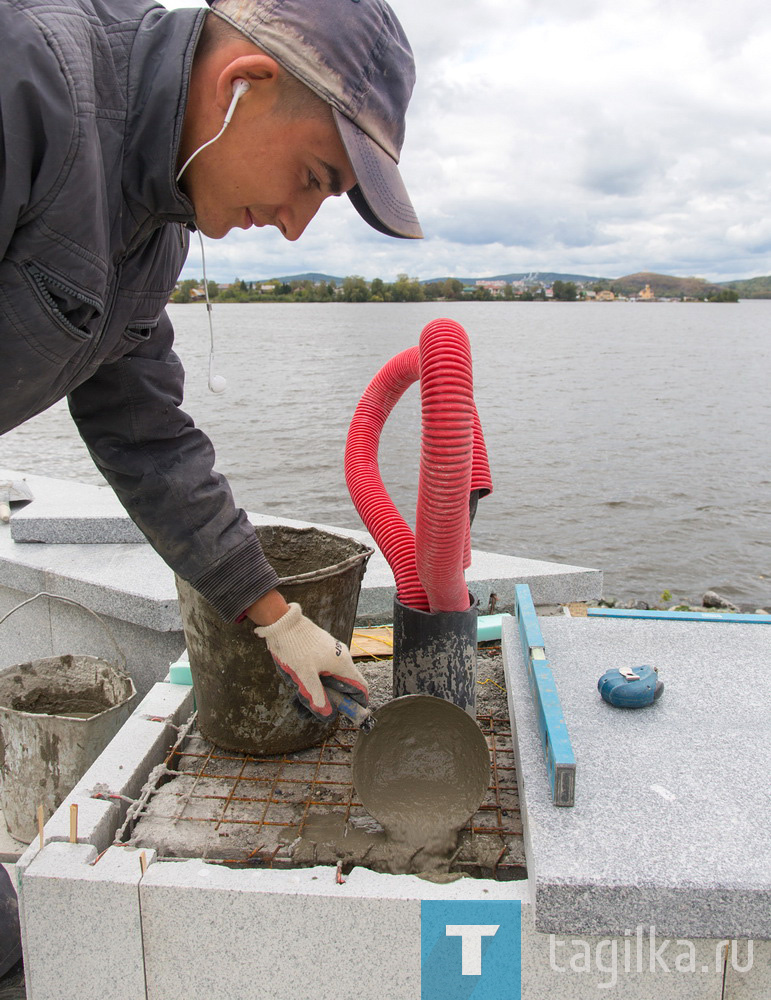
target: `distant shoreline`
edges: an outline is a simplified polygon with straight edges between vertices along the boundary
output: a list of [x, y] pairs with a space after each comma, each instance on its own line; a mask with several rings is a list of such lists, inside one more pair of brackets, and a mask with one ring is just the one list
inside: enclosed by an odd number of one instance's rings
[[[267, 304], [308, 305], [333, 304], [354, 305], [400, 305], [456, 303], [460, 302], [475, 303], [482, 301], [486, 303], [495, 302], [513, 304], [561, 301], [552, 299], [506, 299], [499, 297], [482, 300], [469, 298], [459, 299], [425, 299], [418, 302], [387, 302], [370, 300], [363, 302], [352, 302], [339, 298], [324, 300], [311, 300], [295, 299], [288, 297], [274, 298], [266, 297], [258, 299], [240, 300], [212, 298], [212, 305], [263, 305]], [[642, 300], [629, 297], [618, 297], [609, 301], [614, 303], [655, 304], [725, 304], [735, 304], [751, 301], [771, 301], [770, 296], [750, 299], [740, 299], [727, 303], [723, 301], [700, 299], [665, 299]], [[172, 300], [167, 304], [174, 305], [207, 305], [204, 299], [187, 302], [176, 302]], [[575, 299], [570, 304], [587, 303], [599, 304], [597, 299]], [[607, 303], [603, 300], [598, 300], [602, 305]]]

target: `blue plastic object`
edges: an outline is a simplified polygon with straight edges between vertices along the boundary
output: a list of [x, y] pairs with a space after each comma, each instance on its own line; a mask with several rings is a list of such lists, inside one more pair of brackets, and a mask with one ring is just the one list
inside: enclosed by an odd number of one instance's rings
[[650, 619], [680, 621], [689, 621], [706, 623], [715, 622], [729, 622], [747, 624], [771, 624], [771, 615], [765, 614], [753, 614], [698, 612], [686, 612], [651, 610], [634, 610], [599, 607], [587, 609], [588, 617]]
[[523, 656], [528, 676], [554, 805], [570, 807], [574, 805], [576, 763], [552, 671], [546, 656], [544, 640], [533, 603], [529, 585], [517, 584], [514, 589], [516, 613]]
[[659, 698], [663, 691], [664, 685], [658, 678], [658, 672], [651, 665], [643, 665], [631, 668], [617, 668], [606, 671], [598, 680], [598, 689], [603, 700], [616, 707], [631, 708], [638, 708], [650, 705]]

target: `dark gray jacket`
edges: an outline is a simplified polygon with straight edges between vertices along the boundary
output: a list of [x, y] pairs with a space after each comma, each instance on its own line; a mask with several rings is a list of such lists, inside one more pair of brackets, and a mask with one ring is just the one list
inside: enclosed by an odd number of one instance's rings
[[137, 524], [165, 561], [231, 620], [278, 582], [243, 512], [236, 509], [226, 480], [212, 471], [215, 453], [208, 439], [181, 409], [184, 371], [172, 348], [173, 330], [164, 309], [185, 258], [193, 208], [174, 180], [192, 58], [204, 15], [204, 10], [167, 11], [144, 0], [0, 0], [0, 434], [67, 396], [76, 424], [95, 462]]

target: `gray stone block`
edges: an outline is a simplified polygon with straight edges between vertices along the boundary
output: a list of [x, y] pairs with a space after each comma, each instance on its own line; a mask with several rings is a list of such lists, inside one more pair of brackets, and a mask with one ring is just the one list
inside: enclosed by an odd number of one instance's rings
[[68, 545], [38, 545], [18, 544], [11, 541], [6, 527], [0, 530], [0, 585], [23, 592], [27, 596], [44, 591], [79, 601], [98, 613], [103, 613], [158, 631], [178, 631], [181, 627], [173, 573], [149, 546], [121, 545], [88, 546]]
[[37, 658], [41, 658], [53, 655], [53, 650], [50, 623], [50, 602], [45, 598], [41, 598], [17, 610], [13, 610], [29, 598], [30, 594], [0, 585], [0, 618], [13, 611], [5, 621], [0, 624], [0, 670]]
[[[121, 533], [130, 522], [107, 487], [88, 486], [44, 477], [26, 476], [37, 498], [25, 508], [14, 513], [10, 526], [0, 526], [0, 583], [29, 594], [44, 590], [81, 601], [93, 610], [158, 631], [179, 631], [181, 626], [173, 574], [149, 545], [121, 544]], [[469, 588], [484, 609], [495, 592], [500, 608], [512, 604], [514, 583], [529, 583], [536, 604], [561, 604], [577, 600], [588, 601], [602, 596], [602, 573], [597, 570], [474, 550], [467, 576]], [[357, 615], [363, 619], [390, 620], [392, 616], [395, 587], [393, 575], [383, 555], [377, 549], [369, 562], [362, 586]], [[353, 537], [375, 547], [372, 538], [364, 531], [252, 513], [248, 515], [253, 524], [284, 524], [301, 528], [313, 526], [347, 537]], [[94, 526], [106, 520], [112, 524], [109, 537], [95, 533]], [[58, 543], [47, 545], [28, 544], [32, 531], [33, 525], [38, 538]], [[0, 469], [0, 477], [21, 478], [22, 473]], [[105, 538], [110, 544], [98, 544], [97, 538]]]
[[59, 544], [106, 544], [147, 543], [145, 538], [130, 518], [110, 487], [85, 485], [72, 481], [47, 479], [43, 477], [29, 477], [35, 498], [30, 504], [14, 511], [10, 523], [11, 537], [17, 542]]
[[739, 941], [737, 948], [732, 945], [728, 952], [728, 960], [726, 964], [725, 991], [722, 1000], [767, 1000], [771, 995], [771, 941]]
[[[527, 583], [530, 587], [536, 604], [565, 604], [572, 601], [588, 601], [599, 599], [602, 594], [602, 571], [594, 569], [530, 559], [472, 549], [472, 563], [465, 573], [469, 588], [477, 599], [481, 609], [488, 605], [492, 592], [497, 595], [499, 608], [513, 605], [513, 588], [515, 583]], [[391, 620], [396, 589], [393, 574], [386, 560], [366, 531], [316, 524], [317, 528], [361, 541], [375, 549], [374, 555], [370, 558], [363, 581], [357, 614], [362, 619]], [[249, 512], [250, 521], [254, 524], [286, 524], [297, 527], [310, 527], [308, 522], [287, 520]]]
[[[187, 1000], [272, 1000], [289, 997], [312, 997], [316, 1000], [334, 1000], [347, 993], [363, 1000], [382, 1000], [386, 980], [388, 996], [394, 1000], [413, 1000], [420, 995], [420, 900], [360, 897], [352, 887], [335, 885], [334, 868], [310, 869], [296, 873], [294, 890], [287, 872], [280, 890], [272, 872], [234, 871], [193, 861], [170, 864], [156, 863], [149, 868], [140, 890], [148, 1000], [163, 1000], [183, 994]], [[206, 948], [190, 948], [190, 940], [205, 938]], [[314, 875], [318, 890], [310, 890]], [[265, 887], [275, 883], [275, 891]]]
[[18, 557], [22, 555], [18, 550], [10, 535], [10, 525], [0, 522], [0, 585], [23, 592], [28, 596], [34, 593], [44, 590], [46, 577], [45, 566], [37, 562], [28, 562]]
[[625, 937], [578, 936], [574, 934], [546, 934], [535, 931], [533, 906], [522, 906], [522, 1000], [541, 1000], [552, 997], [562, 1000], [593, 1000], [604, 995], [620, 1000], [722, 1000], [724, 963], [718, 942], [711, 940], [669, 940], [662, 935], [651, 937], [648, 926], [639, 935], [635, 927]]
[[[506, 622], [503, 634], [504, 659], [515, 740], [529, 879], [534, 880], [536, 925], [539, 931], [623, 935], [628, 928], [655, 926], [657, 933], [692, 938], [771, 938], [771, 866], [767, 849], [771, 812], [771, 757], [768, 752], [768, 707], [771, 702], [768, 627], [738, 624], [631, 621], [555, 617], [539, 619], [576, 760], [576, 796], [574, 808], [553, 807], [515, 622]], [[601, 700], [595, 684], [605, 669], [644, 663], [658, 666], [666, 689], [660, 701], [643, 710], [614, 709]]]
[[[76, 997], [80, 1000], [146, 1000], [138, 885], [142, 875], [138, 851], [128, 848], [112, 847], [96, 862], [96, 849], [88, 845], [55, 843], [44, 848], [24, 872], [21, 891], [25, 898], [26, 922], [24, 961], [28, 995], [35, 1000], [59, 1000]], [[151, 861], [155, 852], [147, 851], [145, 856]]]

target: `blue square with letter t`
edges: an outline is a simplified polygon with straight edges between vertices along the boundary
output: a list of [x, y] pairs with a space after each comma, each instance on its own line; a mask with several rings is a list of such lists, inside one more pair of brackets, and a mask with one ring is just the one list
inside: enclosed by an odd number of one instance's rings
[[422, 900], [421, 905], [421, 1000], [521, 1000], [521, 900], [462, 900], [446, 901]]

